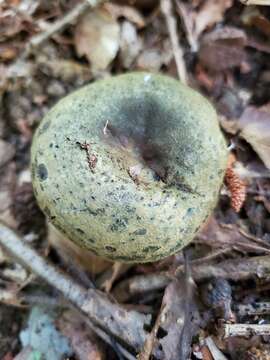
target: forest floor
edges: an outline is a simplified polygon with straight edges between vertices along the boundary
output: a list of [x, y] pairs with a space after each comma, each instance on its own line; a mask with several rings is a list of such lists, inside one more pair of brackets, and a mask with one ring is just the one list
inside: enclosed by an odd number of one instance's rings
[[[51, 246], [53, 235], [35, 201], [31, 184], [30, 165], [30, 149], [33, 132], [49, 109], [62, 97], [83, 85], [111, 75], [140, 70], [163, 73], [185, 82], [206, 96], [217, 110], [221, 127], [231, 151], [230, 168], [234, 177], [222, 187], [218, 203], [212, 216], [185, 251], [158, 263], [122, 267], [115, 278], [111, 277], [112, 270], [87, 275], [96, 288], [106, 287], [108, 301], [114, 299], [124, 308], [153, 317], [144, 342], [137, 347], [128, 346], [122, 338], [113, 338], [109, 330], [103, 327], [101, 335], [70, 307], [58, 291], [31, 273], [0, 249], [0, 359], [9, 360], [44, 359], [48, 360], [69, 359], [85, 360], [100, 359], [135, 359], [139, 351], [138, 359], [269, 360], [270, 354], [270, 146], [270, 7], [247, 5], [235, 0], [129, 0], [108, 1], [97, 7], [99, 1], [59, 0], [0, 0], [0, 222], [15, 230], [21, 240], [71, 276], [76, 281], [85, 284], [85, 273], [81, 270], [76, 272]], [[135, 322], [131, 329], [136, 336]]]

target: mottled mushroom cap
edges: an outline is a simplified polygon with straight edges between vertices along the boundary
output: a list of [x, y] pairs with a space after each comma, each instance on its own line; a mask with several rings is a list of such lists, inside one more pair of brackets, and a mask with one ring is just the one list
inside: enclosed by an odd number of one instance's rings
[[175, 253], [191, 241], [202, 224], [207, 218], [215, 206], [223, 179], [227, 156], [226, 145], [218, 124], [216, 112], [206, 99], [192, 89], [169, 77], [141, 72], [122, 75], [99, 81], [84, 87], [61, 100], [57, 105], [52, 108], [42, 121], [35, 134], [32, 149], [32, 173], [34, 190], [40, 207], [56, 227], [82, 248], [86, 248], [105, 258], [127, 262], [146, 262], [155, 261]]

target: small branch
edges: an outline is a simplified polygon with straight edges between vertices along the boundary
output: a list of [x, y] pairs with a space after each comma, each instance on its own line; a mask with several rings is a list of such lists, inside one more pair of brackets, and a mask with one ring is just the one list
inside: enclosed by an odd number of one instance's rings
[[257, 303], [246, 304], [248, 305], [242, 304], [238, 304], [235, 309], [239, 317], [240, 316], [245, 316], [250, 315], [248, 316], [265, 315], [269, 315], [270, 313], [270, 302], [255, 302]]
[[138, 275], [131, 278], [123, 281], [113, 289], [112, 295], [120, 302], [124, 302], [128, 300], [132, 295], [164, 289], [168, 285], [172, 278], [165, 273], [157, 273], [145, 275]]
[[177, 32], [177, 23], [172, 11], [172, 1], [170, 0], [161, 0], [160, 4], [161, 6], [161, 10], [165, 18], [169, 33], [170, 38], [172, 45], [174, 55], [177, 68], [178, 75], [180, 80], [183, 84], [187, 84], [188, 80], [186, 68], [184, 60], [184, 53], [181, 47], [180, 48], [179, 40]]
[[125, 343], [137, 350], [142, 347], [146, 338], [147, 334], [144, 329], [144, 325], [149, 325], [150, 320], [150, 316], [140, 314], [135, 311], [127, 311], [119, 305], [111, 302], [108, 299], [103, 293], [94, 289], [86, 289], [79, 285], [72, 279], [49, 263], [35, 251], [25, 244], [22, 241], [16, 234], [16, 233], [0, 222], [0, 244], [5, 250], [16, 258], [33, 272], [39, 276], [63, 294], [65, 298], [84, 314], [92, 323], [94, 328], [98, 326], [108, 333], [120, 339]]
[[136, 357], [135, 357], [132, 355], [124, 348], [118, 343], [112, 340], [112, 338], [102, 330], [95, 326], [89, 319], [85, 319], [85, 317], [84, 316], [82, 320], [86, 322], [87, 326], [101, 338], [104, 342], [108, 344], [113, 348], [115, 348], [116, 345], [117, 347], [117, 349], [126, 359], [131, 360], [137, 360]]
[[50, 26], [48, 30], [40, 33], [32, 37], [26, 47], [22, 55], [21, 54], [21, 59], [25, 59], [32, 51], [33, 49], [38, 47], [48, 39], [58, 32], [63, 30], [67, 25], [73, 22], [87, 10], [87, 9], [95, 7], [102, 3], [105, 0], [86, 0], [76, 6], [68, 13], [64, 17], [52, 24]]
[[219, 350], [214, 341], [211, 337], [207, 337], [205, 340], [205, 343], [214, 359], [219, 360], [227, 360], [227, 359], [221, 351]]
[[189, 15], [184, 4], [180, 0], [176, 0], [177, 10], [182, 22], [186, 35], [186, 37], [191, 49], [191, 51], [196, 52], [197, 52], [199, 47], [198, 42], [198, 40], [194, 33], [193, 28], [194, 26], [192, 17]]
[[150, 333], [147, 337], [143, 348], [140, 353], [137, 357], [138, 360], [149, 360], [151, 356], [156, 338], [159, 327], [160, 327], [161, 319], [164, 313], [164, 310], [165, 306], [161, 306], [159, 313], [157, 317], [154, 325]]
[[246, 5], [255, 5], [270, 6], [270, 0], [240, 0], [241, 2], [242, 3]]
[[254, 324], [225, 324], [224, 327], [224, 338], [226, 338], [234, 336], [238, 336], [243, 337], [256, 335], [263, 336], [269, 336], [270, 334], [270, 324], [264, 324], [260, 325]]
[[207, 255], [204, 257], [203, 257], [196, 259], [192, 260], [191, 263], [192, 266], [201, 264], [205, 263], [209, 263], [214, 260], [215, 260], [219, 257], [226, 254], [230, 253], [232, 251], [231, 248], [222, 248], [217, 250], [216, 250], [209, 253], [209, 255]]
[[[270, 274], [270, 255], [259, 256], [248, 258], [238, 258], [231, 260], [231, 259], [220, 262], [217, 264], [199, 264], [199, 259], [195, 260], [196, 263], [191, 262], [192, 277], [196, 281], [204, 281], [213, 278], [219, 277], [224, 279], [235, 280], [233, 281], [245, 280], [255, 276], [259, 278], [269, 278]], [[174, 275], [167, 272], [154, 273], [135, 276], [119, 283], [113, 290], [113, 296], [119, 301], [125, 302], [131, 297], [137, 294], [159, 290], [165, 288], [175, 276], [178, 276], [184, 272], [184, 266], [180, 265], [176, 270]]]
[[259, 256], [247, 258], [238, 258], [231, 260], [226, 260], [216, 265], [211, 265], [205, 264], [197, 266], [192, 267], [192, 273], [195, 280], [199, 281], [206, 280], [213, 277], [219, 277], [236, 281], [243, 280], [256, 276], [260, 278], [269, 278], [270, 270], [270, 256], [269, 255], [265, 256]]

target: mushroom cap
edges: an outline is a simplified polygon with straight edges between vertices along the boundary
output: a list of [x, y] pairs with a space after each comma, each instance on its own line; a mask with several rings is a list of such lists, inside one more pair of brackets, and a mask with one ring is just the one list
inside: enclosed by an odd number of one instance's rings
[[173, 79], [162, 75], [138, 72], [120, 75], [88, 85], [67, 96], [52, 108], [41, 122], [35, 134], [31, 153], [33, 186], [39, 205], [55, 226], [80, 247], [89, 249], [97, 255], [110, 259], [126, 262], [146, 262], [155, 261], [175, 253], [191, 241], [202, 224], [208, 217], [216, 203], [226, 167], [227, 155], [226, 144], [218, 124], [216, 112], [209, 102], [197, 92]]

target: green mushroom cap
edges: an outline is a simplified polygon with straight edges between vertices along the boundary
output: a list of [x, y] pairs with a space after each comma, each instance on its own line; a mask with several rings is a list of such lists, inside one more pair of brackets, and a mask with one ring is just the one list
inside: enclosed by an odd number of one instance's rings
[[154, 74], [137, 72], [122, 75], [99, 81], [84, 87], [63, 99], [45, 116], [35, 134], [32, 146], [32, 175], [35, 194], [42, 210], [46, 213], [53, 224], [77, 245], [105, 258], [127, 262], [146, 262], [155, 261], [175, 253], [191, 241], [202, 224], [208, 217], [216, 203], [223, 178], [227, 160], [227, 151], [225, 141], [219, 128], [216, 112], [206, 99], [192, 89], [169, 77]]

